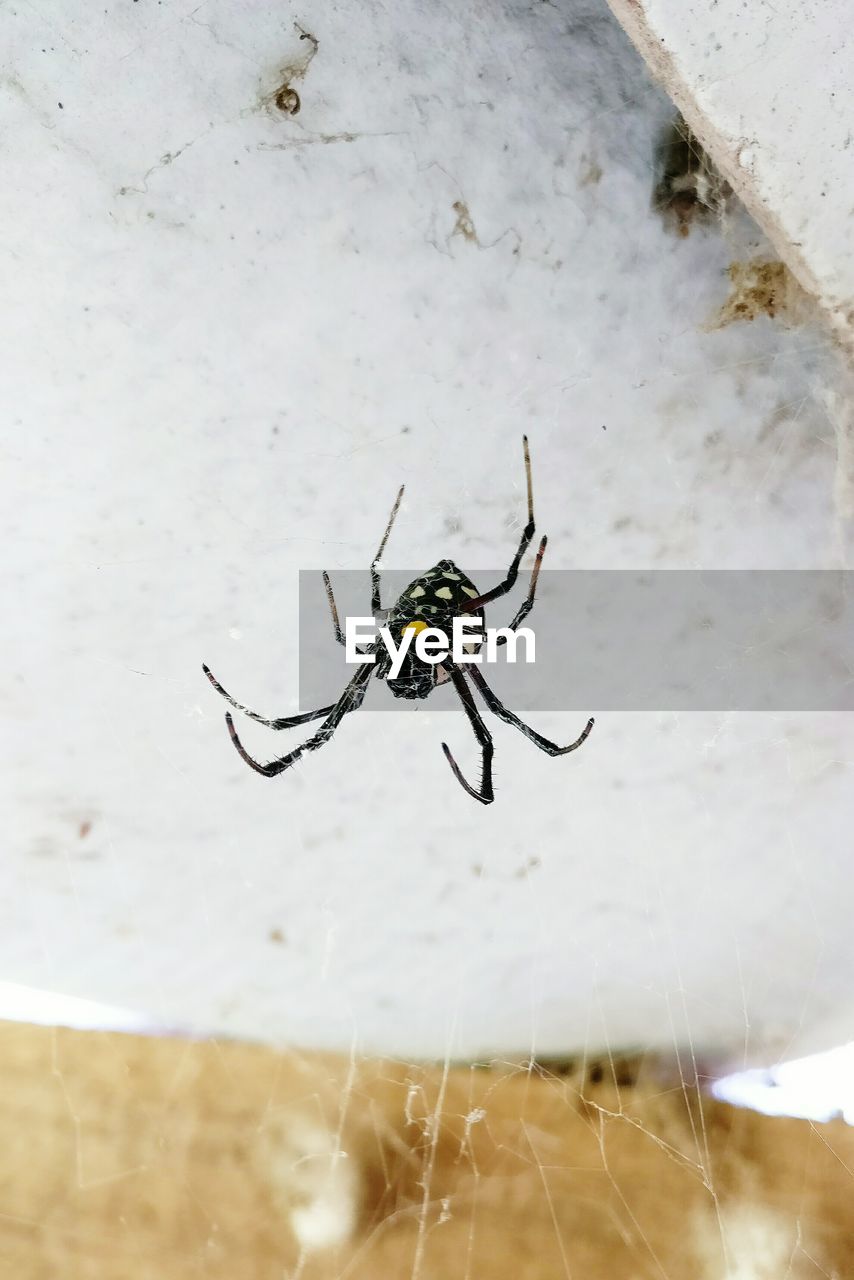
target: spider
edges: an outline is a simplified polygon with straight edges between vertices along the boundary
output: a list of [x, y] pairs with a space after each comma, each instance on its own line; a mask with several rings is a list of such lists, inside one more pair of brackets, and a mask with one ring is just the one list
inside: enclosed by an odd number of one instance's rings
[[[395, 697], [425, 699], [437, 684], [452, 681], [481, 750], [482, 775], [479, 787], [472, 786], [463, 775], [446, 742], [441, 746], [456, 779], [470, 796], [486, 805], [494, 800], [492, 776], [493, 742], [465, 679], [466, 674], [491, 712], [501, 719], [517, 728], [539, 749], [552, 756], [566, 755], [582, 745], [595, 723], [591, 717], [578, 739], [563, 748], [543, 737], [502, 704], [476, 665], [457, 666], [449, 657], [433, 664], [422, 661], [410, 647], [395, 679], [390, 676], [391, 658], [377, 641], [359, 653], [363, 656], [374, 655], [374, 661], [361, 663], [337, 702], [313, 711], [277, 719], [264, 718], [236, 701], [219, 683], [205, 664], [202, 669], [212, 685], [232, 706], [254, 720], [276, 731], [324, 718], [318, 732], [283, 756], [264, 764], [251, 757], [240, 742], [230, 712], [225, 717], [231, 740], [242, 759], [252, 768], [267, 777], [274, 777], [289, 768], [306, 752], [318, 749], [329, 740], [345, 715], [361, 707], [372, 675], [385, 680]], [[384, 619], [395, 638], [408, 629], [419, 630], [428, 624], [450, 632], [454, 616], [471, 615], [484, 621], [484, 606], [509, 592], [516, 582], [519, 566], [535, 532], [530, 456], [527, 437], [523, 437], [528, 519], [518, 547], [503, 582], [482, 594], [451, 560], [443, 560], [409, 584], [387, 614], [381, 609], [379, 564], [400, 506], [404, 488], [399, 490], [377, 552], [371, 565], [372, 613], [376, 620]], [[545, 535], [539, 544], [526, 597], [509, 626], [514, 632], [533, 608], [537, 582], [547, 543]], [[328, 573], [322, 572], [336, 640], [342, 645], [346, 644]]]

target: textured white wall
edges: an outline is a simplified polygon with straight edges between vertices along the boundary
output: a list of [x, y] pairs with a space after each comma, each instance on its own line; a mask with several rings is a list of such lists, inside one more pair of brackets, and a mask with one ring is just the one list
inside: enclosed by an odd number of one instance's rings
[[[48, 20], [30, 6], [0, 12], [5, 98], [2, 192], [3, 597], [7, 604], [0, 677], [5, 743], [0, 978], [138, 1010], [165, 1024], [305, 1043], [418, 1053], [571, 1052], [583, 1046], [809, 1047], [850, 1034], [852, 724], [842, 716], [602, 715], [583, 752], [552, 761], [497, 725], [497, 803], [485, 811], [455, 785], [438, 745], [446, 736], [469, 769], [475, 754], [462, 714], [354, 716], [330, 746], [275, 783], [249, 772], [232, 751], [202, 660], [246, 703], [280, 716], [295, 707], [297, 569], [365, 567], [399, 483], [409, 490], [386, 560], [406, 568], [451, 555], [472, 573], [510, 558], [522, 509], [519, 433], [531, 436], [539, 523], [554, 567], [837, 567], [841, 532], [832, 501], [837, 446], [822, 405], [835, 366], [820, 333], [767, 322], [710, 332], [730, 261], [768, 248], [739, 220], [674, 240], [649, 210], [652, 140], [671, 110], [603, 3], [475, 5], [342, 3], [315, 9], [199, 1], [100, 8], [72, 0]], [[307, 62], [297, 22], [320, 43], [300, 81], [301, 114], [288, 118], [268, 105], [286, 67]], [[575, 736], [583, 718], [555, 714], [536, 721], [552, 737]], [[249, 749], [272, 755], [280, 739], [244, 723]], [[468, 208], [475, 239], [457, 231], [460, 202]]]

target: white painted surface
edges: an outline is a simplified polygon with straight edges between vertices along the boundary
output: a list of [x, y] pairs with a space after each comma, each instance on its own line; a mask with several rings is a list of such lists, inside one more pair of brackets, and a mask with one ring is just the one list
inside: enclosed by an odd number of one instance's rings
[[[649, 210], [652, 139], [670, 110], [604, 5], [456, 7], [343, 3], [317, 12], [210, 2], [98, 9], [73, 0], [47, 22], [30, 7], [0, 12], [5, 81], [2, 358], [5, 627], [0, 675], [5, 742], [0, 977], [135, 1010], [162, 1024], [314, 1045], [456, 1055], [692, 1044], [735, 1053], [812, 1046], [850, 1035], [852, 723], [844, 717], [602, 715], [583, 752], [553, 761], [497, 726], [497, 803], [484, 811], [455, 785], [438, 745], [446, 736], [470, 770], [476, 757], [462, 714], [355, 716], [327, 748], [275, 783], [246, 770], [227, 741], [220, 701], [201, 676], [202, 659], [242, 700], [272, 715], [295, 708], [297, 569], [366, 566], [399, 482], [409, 486], [387, 562], [424, 567], [449, 554], [471, 572], [509, 560], [522, 510], [519, 434], [531, 435], [538, 515], [553, 567], [837, 567], [841, 533], [832, 500], [837, 450], [823, 404], [835, 367], [818, 332], [757, 323], [709, 333], [731, 259], [768, 249], [740, 222], [673, 240]], [[319, 39], [293, 120], [266, 109], [283, 64], [304, 54], [295, 20]], [[558, 738], [577, 734], [582, 718], [549, 715], [537, 727]], [[272, 755], [276, 735], [244, 724], [249, 749]], [[468, 206], [478, 242], [455, 233], [458, 201]]]
[[851, 28], [851, 6], [844, 0], [751, 0], [610, 0], [612, 7], [658, 76], [805, 287], [821, 301], [839, 337], [854, 345], [854, 40]]

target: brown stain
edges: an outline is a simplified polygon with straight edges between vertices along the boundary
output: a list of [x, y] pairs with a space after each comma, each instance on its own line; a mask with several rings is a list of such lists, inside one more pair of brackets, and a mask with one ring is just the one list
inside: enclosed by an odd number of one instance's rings
[[763, 314], [773, 319], [784, 317], [792, 324], [801, 320], [807, 296], [784, 263], [778, 260], [756, 258], [731, 262], [727, 270], [731, 285], [730, 294], [709, 328], [718, 329], [739, 321], [752, 321]]
[[708, 216], [700, 202], [690, 195], [678, 195], [671, 200], [667, 207], [667, 212], [671, 220], [671, 226], [674, 232], [681, 238], [687, 238], [695, 220], [701, 220]]
[[282, 930], [276, 927], [270, 930], [268, 936], [269, 941], [278, 945], [286, 945], [287, 941], [286, 937]]
[[708, 222], [722, 212], [731, 194], [731, 190], [683, 116], [678, 113], [668, 124], [660, 135], [655, 148], [654, 164], [657, 180], [652, 193], [652, 207], [661, 217], [667, 230], [683, 238], [687, 237], [695, 221]]
[[276, 107], [283, 112], [290, 115], [296, 115], [301, 108], [301, 101], [297, 92], [290, 84], [286, 84], [279, 89], [276, 94], [274, 100]]
[[603, 171], [601, 167], [595, 159], [585, 154], [581, 158], [579, 166], [578, 183], [579, 187], [592, 186], [598, 185], [603, 175]]
[[91, 819], [84, 819], [79, 823], [78, 832], [78, 838], [82, 840], [86, 838], [91, 832], [93, 824]]
[[302, 105], [300, 96], [293, 83], [302, 81], [319, 47], [319, 43], [314, 35], [295, 22], [294, 26], [299, 35], [299, 41], [308, 43], [299, 56], [282, 65], [279, 70], [277, 87], [270, 93], [263, 95], [261, 102], [262, 107], [273, 107], [278, 111], [286, 115], [293, 116], [299, 113]]
[[468, 206], [461, 200], [457, 200], [452, 204], [452, 209], [457, 216], [451, 235], [460, 235], [468, 242], [478, 244], [478, 239], [476, 231]]

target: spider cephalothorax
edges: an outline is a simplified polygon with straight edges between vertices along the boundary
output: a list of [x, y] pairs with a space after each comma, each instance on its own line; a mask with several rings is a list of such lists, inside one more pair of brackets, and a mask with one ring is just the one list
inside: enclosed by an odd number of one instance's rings
[[[323, 718], [323, 724], [311, 738], [282, 757], [263, 765], [248, 755], [238, 737], [229, 712], [225, 718], [234, 745], [245, 762], [262, 775], [273, 777], [287, 769], [307, 751], [317, 749], [330, 738], [345, 714], [360, 707], [372, 676], [385, 680], [395, 697], [425, 699], [437, 684], [450, 680], [459, 696], [482, 752], [482, 779], [478, 789], [467, 783], [446, 744], [441, 744], [455, 776], [469, 795], [487, 805], [494, 799], [492, 779], [493, 740], [475, 704], [466, 675], [495, 715], [517, 728], [540, 749], [553, 756], [571, 753], [585, 741], [594, 724], [591, 718], [576, 741], [563, 748], [541, 736], [500, 702], [476, 665], [458, 665], [448, 657], [436, 664], [422, 660], [410, 646], [399, 669], [392, 677], [390, 657], [376, 643], [360, 653], [367, 661], [361, 663], [338, 701], [315, 711], [278, 719], [266, 719], [233, 700], [205, 665], [203, 669], [214, 688], [236, 709], [276, 731]], [[388, 612], [385, 624], [396, 643], [406, 631], [437, 628], [450, 635], [454, 619], [462, 617], [484, 620], [484, 606], [510, 591], [517, 579], [519, 565], [535, 531], [530, 460], [527, 437], [523, 438], [526, 477], [528, 521], [504, 581], [483, 595], [452, 560], [444, 560], [411, 582]], [[378, 551], [371, 565], [372, 593], [372, 615], [378, 620], [381, 616], [379, 563], [404, 494], [400, 488]], [[531, 610], [547, 539], [543, 536], [536, 555], [527, 595], [508, 628], [514, 632]], [[323, 573], [336, 639], [345, 644], [329, 576]]]

